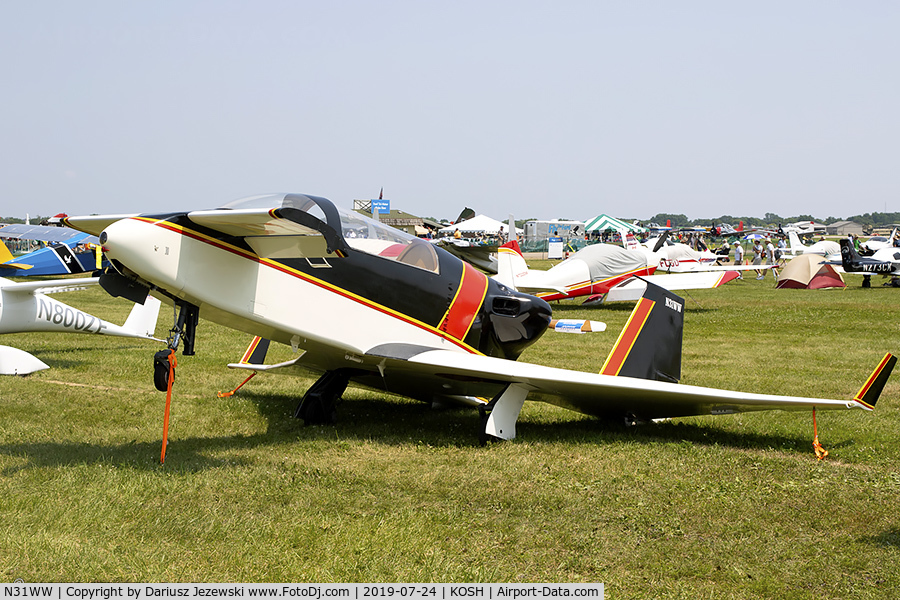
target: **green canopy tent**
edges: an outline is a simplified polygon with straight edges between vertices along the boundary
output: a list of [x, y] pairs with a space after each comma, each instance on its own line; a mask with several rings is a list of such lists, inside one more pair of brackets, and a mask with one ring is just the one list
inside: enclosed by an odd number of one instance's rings
[[647, 228], [637, 226], [605, 214], [602, 214], [586, 222], [585, 229], [588, 232], [602, 231], [607, 230], [619, 232], [630, 232], [635, 233], [648, 231]]

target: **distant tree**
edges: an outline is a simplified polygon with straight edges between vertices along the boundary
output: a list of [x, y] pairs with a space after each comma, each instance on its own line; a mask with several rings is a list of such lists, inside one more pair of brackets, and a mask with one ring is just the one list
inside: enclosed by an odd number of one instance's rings
[[671, 221], [671, 226], [676, 227], [690, 226], [692, 223], [685, 214], [676, 214], [660, 213], [649, 218], [646, 222], [654, 222], [660, 225], [665, 225], [667, 221]]
[[[9, 224], [25, 224], [25, 219], [20, 218], [16, 217], [0, 217], [0, 223]], [[43, 220], [48, 218], [37, 215], [30, 217], [30, 223], [39, 223]]]

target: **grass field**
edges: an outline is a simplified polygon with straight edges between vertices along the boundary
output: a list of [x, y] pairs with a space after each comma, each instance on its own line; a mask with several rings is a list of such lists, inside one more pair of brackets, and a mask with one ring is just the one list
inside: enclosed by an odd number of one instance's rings
[[[219, 400], [215, 391], [234, 388], [244, 377], [224, 367], [239, 358], [250, 338], [201, 320], [196, 357], [178, 357], [167, 463], [159, 466], [164, 395], [153, 389], [151, 365], [155, 345], [138, 341], [76, 335], [6, 335], [0, 342], [33, 353], [52, 367], [31, 377], [0, 377], [0, 578], [40, 581], [605, 582], [608, 598], [894, 598], [900, 588], [900, 396], [900, 373], [891, 377], [875, 413], [841, 411], [818, 414], [819, 437], [831, 456], [819, 463], [813, 455], [811, 414], [778, 412], [684, 419], [626, 429], [540, 403], [525, 403], [516, 440], [480, 447], [477, 441], [477, 414], [464, 410], [437, 410], [413, 401], [350, 388], [340, 408], [337, 427], [305, 427], [290, 414], [311, 379], [259, 375], [234, 397]], [[848, 276], [850, 289], [822, 291], [774, 290], [771, 277], [686, 294], [683, 383], [757, 392], [851, 398], [885, 352], [900, 350], [900, 289], [859, 289], [859, 280]], [[563, 302], [553, 307], [557, 316], [594, 318], [609, 323], [607, 333], [580, 336], [547, 333], [521, 360], [582, 370], [598, 371], [633, 305], [593, 309]], [[96, 289], [56, 296], [63, 301], [120, 323], [130, 307]], [[269, 361], [287, 360], [291, 349], [278, 346]], [[165, 307], [157, 333], [165, 336], [170, 310]]]

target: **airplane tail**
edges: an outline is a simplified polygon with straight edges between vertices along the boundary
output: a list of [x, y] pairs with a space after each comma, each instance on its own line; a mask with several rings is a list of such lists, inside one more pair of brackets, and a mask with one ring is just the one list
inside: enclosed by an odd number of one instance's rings
[[159, 299], [148, 295], [143, 304], [136, 303], [132, 309], [122, 328], [139, 336], [154, 337], [161, 303]]
[[854, 400], [862, 404], [869, 409], [874, 409], [876, 403], [897, 361], [897, 357], [887, 352], [882, 360], [856, 395], [854, 396]]
[[0, 263], [5, 263], [10, 261], [14, 258], [5, 243], [0, 242]]
[[859, 256], [850, 240], [846, 238], [841, 238], [839, 242], [841, 250], [841, 261], [844, 271], [849, 272], [854, 272], [860, 270], [857, 265], [861, 257]]
[[10, 270], [24, 270], [31, 269], [33, 265], [22, 263], [13, 263], [14, 257], [6, 245], [6, 244], [0, 241], [0, 268]]
[[514, 290], [517, 289], [515, 282], [517, 276], [527, 275], [529, 270], [518, 244], [517, 240], [511, 240], [498, 248], [497, 256], [498, 262], [498, 272], [494, 279]]
[[803, 254], [805, 248], [795, 231], [789, 231], [788, 235], [790, 243], [790, 252], [795, 255], [799, 254]]
[[600, 371], [601, 374], [622, 376], [669, 382], [677, 382], [680, 378], [682, 349], [684, 300], [678, 296], [658, 286], [648, 283], [646, 292], [637, 304]]
[[623, 242], [623, 246], [628, 250], [638, 250], [640, 246], [639, 245], [633, 233], [629, 232], [622, 231], [620, 233]]

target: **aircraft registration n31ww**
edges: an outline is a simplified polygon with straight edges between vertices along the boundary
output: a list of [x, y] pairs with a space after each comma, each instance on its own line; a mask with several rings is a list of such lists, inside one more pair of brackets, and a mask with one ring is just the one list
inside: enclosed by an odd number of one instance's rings
[[[677, 384], [680, 377], [683, 303], [677, 295], [650, 284], [599, 373], [589, 373], [518, 362], [520, 354], [543, 335], [551, 321], [551, 308], [544, 300], [517, 291], [494, 280], [440, 248], [315, 196], [296, 194], [278, 194], [253, 197], [208, 210], [160, 214], [69, 217], [67, 225], [98, 236], [112, 267], [101, 274], [100, 283], [109, 293], [138, 301], [149, 293], [180, 308], [171, 349], [183, 340], [185, 354], [193, 354], [198, 317], [292, 347], [299, 356], [276, 366], [244, 362], [234, 366], [258, 371], [319, 373], [321, 377], [302, 397], [295, 415], [311, 423], [332, 421], [336, 404], [349, 383], [427, 401], [478, 406], [482, 412], [481, 437], [514, 438], [516, 421], [525, 399], [549, 402], [588, 414], [640, 422], [659, 418], [772, 409], [872, 409], [897, 359], [887, 353], [855, 398], [843, 400], [766, 395]], [[165, 390], [166, 372], [155, 383]]]

